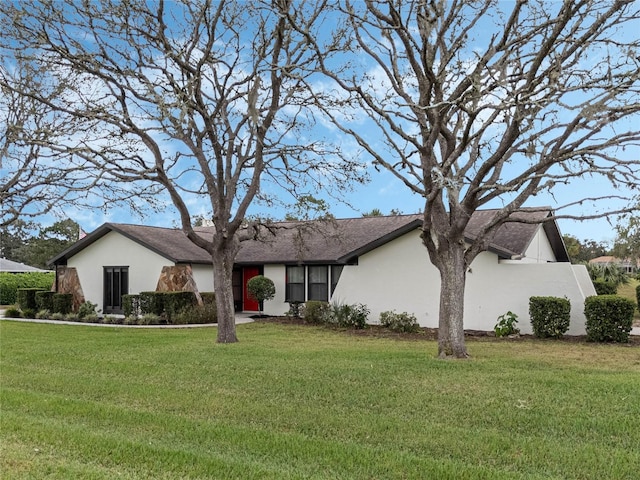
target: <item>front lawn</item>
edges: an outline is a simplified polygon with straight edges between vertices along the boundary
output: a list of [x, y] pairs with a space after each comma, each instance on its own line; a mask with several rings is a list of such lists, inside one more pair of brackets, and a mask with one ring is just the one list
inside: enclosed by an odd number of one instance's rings
[[[618, 287], [617, 294], [624, 297], [629, 299], [637, 304], [636, 289], [640, 284], [640, 281], [636, 280], [635, 278], [631, 278], [627, 284], [623, 284]], [[636, 308], [634, 315], [634, 325], [640, 327], [640, 308]]]
[[468, 341], [472, 361], [435, 360], [436, 343], [360, 336], [315, 327], [259, 323], [238, 326], [239, 344], [215, 345], [215, 328], [151, 330], [2, 322], [0, 326], [1, 407], [0, 426], [2, 479], [303, 479], [506, 479], [632, 479], [640, 472], [640, 347], [532, 340], [516, 341]]

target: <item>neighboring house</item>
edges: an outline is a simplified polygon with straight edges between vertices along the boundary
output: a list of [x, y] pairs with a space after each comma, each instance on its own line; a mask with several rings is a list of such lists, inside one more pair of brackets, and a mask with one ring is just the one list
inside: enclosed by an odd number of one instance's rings
[[3, 258], [0, 258], [0, 272], [17, 273], [43, 272], [48, 272], [48, 270], [41, 269]]
[[629, 259], [620, 259], [613, 256], [600, 256], [589, 261], [590, 264], [607, 265], [614, 264], [612, 265], [617, 265], [622, 268], [625, 272], [630, 274], [635, 272], [640, 269], [640, 261], [637, 261], [635, 265], [633, 261]]
[[[291, 301], [320, 300], [366, 304], [371, 311], [370, 322], [377, 322], [381, 312], [388, 310], [414, 313], [423, 327], [438, 327], [439, 273], [429, 260], [427, 251], [420, 240], [422, 215], [400, 215], [319, 221], [308, 224], [289, 222], [279, 223], [268, 232], [263, 230], [261, 239], [243, 242], [237, 257], [233, 278], [234, 297], [237, 310], [258, 311], [258, 304], [247, 296], [246, 282], [260, 273], [273, 280], [276, 286], [276, 298], [264, 303], [264, 313], [280, 316], [287, 312]], [[536, 295], [568, 297], [572, 307], [570, 334], [584, 334], [583, 306], [585, 297], [596, 293], [585, 267], [571, 265], [557, 225], [553, 220], [542, 223], [508, 223], [500, 227], [489, 249], [475, 259], [468, 271], [465, 298], [465, 329], [492, 330], [499, 316], [510, 310], [518, 315], [522, 333], [531, 332], [528, 310], [529, 297]], [[98, 304], [105, 313], [122, 313], [121, 294], [153, 290], [197, 289], [201, 292], [214, 290], [211, 262], [208, 253], [192, 244], [181, 230], [155, 227], [106, 223], [51, 260], [60, 276], [77, 277], [76, 290], [82, 291], [88, 300]], [[485, 210], [474, 213], [467, 230], [467, 238], [471, 239], [481, 226], [492, 218], [494, 211]], [[531, 211], [521, 214], [529, 220], [539, 222], [551, 215], [551, 211]], [[200, 227], [195, 230], [201, 234], [211, 233], [212, 227]]]

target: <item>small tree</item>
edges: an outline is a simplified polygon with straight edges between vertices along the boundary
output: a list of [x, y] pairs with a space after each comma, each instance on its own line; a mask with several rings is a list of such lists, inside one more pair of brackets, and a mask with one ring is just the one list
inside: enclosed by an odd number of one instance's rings
[[247, 289], [249, 296], [259, 302], [259, 310], [261, 316], [262, 314], [262, 301], [273, 299], [275, 295], [276, 291], [274, 283], [271, 279], [261, 275], [259, 275], [250, 279], [247, 283]]

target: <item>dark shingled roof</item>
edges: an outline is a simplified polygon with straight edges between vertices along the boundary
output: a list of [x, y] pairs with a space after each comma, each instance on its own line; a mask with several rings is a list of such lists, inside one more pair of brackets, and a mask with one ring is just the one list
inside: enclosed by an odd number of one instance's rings
[[[356, 261], [357, 257], [421, 226], [423, 215], [378, 216], [310, 222], [282, 222], [274, 224], [269, 229], [261, 227], [258, 239], [243, 242], [236, 258], [237, 264], [265, 264], [300, 263], [344, 264]], [[49, 263], [64, 264], [68, 258], [110, 232], [115, 231], [176, 263], [211, 264], [210, 254], [191, 243], [181, 229], [176, 229], [112, 223], [106, 223], [62, 253], [52, 259]], [[517, 213], [518, 217], [538, 223], [506, 223], [499, 228], [489, 248], [503, 258], [523, 255], [534, 236], [540, 222], [550, 215], [550, 210], [533, 210]], [[555, 222], [551, 221], [544, 224], [558, 261], [568, 261], [565, 247]], [[482, 226], [487, 224], [493, 217], [495, 210], [483, 210], [474, 213], [466, 231], [466, 237], [473, 240]], [[213, 227], [200, 227], [195, 230], [202, 236], [213, 234]]]

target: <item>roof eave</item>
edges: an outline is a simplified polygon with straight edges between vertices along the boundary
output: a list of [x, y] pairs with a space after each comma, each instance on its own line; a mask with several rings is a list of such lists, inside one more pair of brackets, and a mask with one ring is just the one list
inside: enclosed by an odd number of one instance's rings
[[371, 251], [397, 238], [417, 229], [422, 226], [422, 220], [416, 219], [400, 227], [395, 230], [384, 235], [375, 240], [341, 256], [335, 260], [335, 264], [348, 264], [358, 257]]
[[119, 228], [117, 224], [105, 223], [82, 239], [81, 239], [55, 257], [54, 257], [47, 262], [48, 265], [58, 265], [63, 264], [62, 260], [66, 261], [104, 236], [108, 233], [113, 231], [163, 257], [174, 263], [194, 263], [192, 262], [184, 261], [174, 258], [135, 236]]

